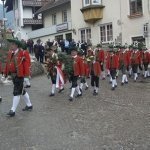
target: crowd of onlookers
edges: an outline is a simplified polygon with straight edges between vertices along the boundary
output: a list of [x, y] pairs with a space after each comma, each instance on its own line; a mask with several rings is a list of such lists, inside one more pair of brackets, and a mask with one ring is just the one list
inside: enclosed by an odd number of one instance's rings
[[86, 56], [86, 51], [88, 46], [89, 46], [86, 42], [82, 42], [82, 44], [80, 41], [76, 42], [72, 39], [73, 40], [66, 40], [68, 39], [62, 40], [52, 40], [48, 39], [45, 43], [43, 42], [39, 39], [35, 42], [31, 39], [28, 39], [26, 42], [24, 41], [26, 45], [26, 47], [29, 51], [30, 54], [35, 56], [37, 60], [38, 61], [42, 63], [43, 63], [46, 58], [47, 52], [48, 49], [53, 48], [59, 52], [65, 52], [66, 54], [70, 54], [71, 52], [72, 47], [75, 47], [76, 46], [84, 51], [84, 52]]

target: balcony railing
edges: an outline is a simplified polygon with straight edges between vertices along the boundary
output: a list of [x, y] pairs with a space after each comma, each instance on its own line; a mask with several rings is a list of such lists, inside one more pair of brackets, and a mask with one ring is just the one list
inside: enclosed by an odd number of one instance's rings
[[23, 20], [23, 24], [26, 25], [42, 25], [43, 23], [42, 19], [36, 19], [24, 18]]
[[[60, 33], [60, 29], [58, 32], [58, 29], [59, 25], [55, 25], [45, 28], [40, 29], [32, 31], [33, 32], [28, 33], [28, 38], [33, 38], [31, 39], [37, 38], [44, 37], [42, 36], [47, 36], [53, 34]], [[67, 22], [66, 24], [68, 24], [67, 29], [63, 30], [62, 31], [62, 32], [72, 30], [72, 26], [71, 22]]]
[[24, 0], [22, 1], [23, 5], [24, 6], [29, 6], [40, 7], [44, 5], [49, 1], [47, 0]]

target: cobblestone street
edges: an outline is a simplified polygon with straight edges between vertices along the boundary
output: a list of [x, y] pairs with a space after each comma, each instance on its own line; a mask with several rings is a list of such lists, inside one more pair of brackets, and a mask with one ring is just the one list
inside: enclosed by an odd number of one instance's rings
[[27, 90], [29, 92], [30, 98], [33, 104], [33, 111], [29, 112], [23, 112], [22, 109], [25, 105], [22, 100], [17, 109], [16, 116], [12, 118], [6, 117], [6, 114], [9, 110], [12, 104], [12, 85], [6, 85], [0, 84], [0, 94], [3, 98], [3, 100], [0, 104], [0, 150], [150, 150], [150, 79], [146, 79], [146, 82], [139, 79], [139, 81], [135, 83], [130, 79], [128, 85], [121, 86], [119, 81], [116, 91], [110, 91], [111, 86], [108, 82], [108, 78], [100, 81], [99, 96], [93, 96], [91, 87], [88, 91], [83, 91], [83, 96], [79, 98], [75, 98], [73, 102], [69, 102], [68, 100], [70, 92], [70, 84], [65, 85], [65, 90], [61, 93], [56, 93], [55, 97], [49, 97], [50, 89], [50, 81], [44, 75], [36, 77], [31, 80], [31, 88]]

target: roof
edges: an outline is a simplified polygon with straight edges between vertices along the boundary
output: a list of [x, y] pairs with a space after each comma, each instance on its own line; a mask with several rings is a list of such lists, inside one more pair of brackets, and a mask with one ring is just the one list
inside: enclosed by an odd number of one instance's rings
[[36, 14], [42, 13], [53, 8], [60, 6], [67, 3], [70, 3], [71, 0], [58, 0], [56, 1], [51, 1], [49, 2], [37, 11]]
[[5, 4], [6, 10], [6, 12], [12, 11], [13, 9], [13, 0], [6, 0]]

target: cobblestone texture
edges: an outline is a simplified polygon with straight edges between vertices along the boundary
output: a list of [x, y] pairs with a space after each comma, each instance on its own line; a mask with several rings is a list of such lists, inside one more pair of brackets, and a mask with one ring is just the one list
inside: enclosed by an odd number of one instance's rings
[[0, 84], [0, 93], [4, 99], [0, 104], [0, 150], [150, 150], [150, 79], [144, 80], [134, 83], [131, 80], [128, 85], [122, 86], [119, 83], [116, 91], [111, 91], [108, 81], [100, 81], [101, 88], [98, 96], [93, 96], [91, 87], [88, 91], [83, 91], [83, 98], [76, 98], [73, 102], [69, 102], [68, 99], [70, 93], [69, 84], [66, 85], [65, 90], [61, 94], [57, 93], [55, 97], [49, 97], [50, 89], [50, 81], [44, 75], [31, 79], [32, 87], [28, 91], [34, 107], [33, 112], [22, 112], [21, 110], [24, 106], [24, 102], [21, 102], [17, 109], [16, 116], [12, 118], [5, 117], [10, 108], [12, 103], [12, 86]]

